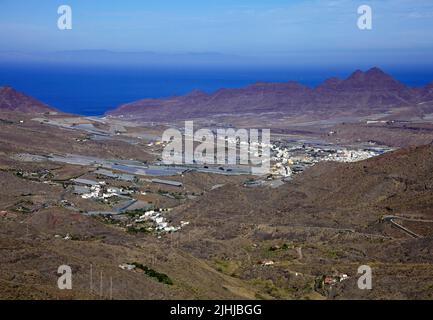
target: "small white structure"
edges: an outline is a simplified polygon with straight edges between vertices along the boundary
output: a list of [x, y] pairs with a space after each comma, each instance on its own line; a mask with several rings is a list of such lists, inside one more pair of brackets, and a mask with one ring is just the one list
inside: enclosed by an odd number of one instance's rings
[[263, 266], [271, 266], [275, 264], [272, 260], [264, 260], [262, 263]]
[[119, 269], [120, 268], [123, 270], [127, 270], [129, 271], [135, 269], [135, 265], [129, 264], [125, 264], [127, 263], [119, 265]]

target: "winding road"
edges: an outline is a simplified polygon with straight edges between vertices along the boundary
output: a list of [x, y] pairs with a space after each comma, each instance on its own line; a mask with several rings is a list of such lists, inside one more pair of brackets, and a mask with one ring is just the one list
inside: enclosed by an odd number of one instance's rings
[[386, 222], [390, 222], [392, 225], [408, 234], [409, 235], [414, 238], [421, 238], [423, 237], [419, 235], [394, 221], [395, 220], [400, 220], [416, 222], [431, 223], [433, 223], [433, 220], [428, 220], [412, 218], [408, 218], [399, 216], [391, 215], [387, 215], [382, 217], [382, 221]]

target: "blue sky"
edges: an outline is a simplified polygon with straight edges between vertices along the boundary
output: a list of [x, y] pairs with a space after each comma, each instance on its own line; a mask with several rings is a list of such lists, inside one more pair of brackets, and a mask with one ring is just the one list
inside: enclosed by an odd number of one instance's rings
[[[154, 0], [127, 0], [119, 1], [97, 0], [0, 0], [0, 51], [50, 51], [103, 49], [117, 51], [149, 51], [169, 53], [192, 52], [208, 52], [263, 57], [281, 57], [302, 63], [301, 57], [314, 56], [318, 62], [322, 58], [337, 62], [349, 55], [370, 60], [377, 56], [384, 61], [399, 63], [413, 61], [422, 64], [433, 60], [433, 0], [380, 0], [366, 1], [344, 0]], [[357, 7], [363, 4], [371, 5], [373, 12], [373, 31], [362, 31], [357, 28]], [[73, 30], [61, 31], [57, 29], [57, 7], [63, 4], [71, 5], [73, 12]]]

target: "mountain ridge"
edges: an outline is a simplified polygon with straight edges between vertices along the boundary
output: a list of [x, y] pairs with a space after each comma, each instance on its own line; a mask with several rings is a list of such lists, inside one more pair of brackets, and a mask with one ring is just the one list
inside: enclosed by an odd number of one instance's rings
[[309, 87], [295, 81], [291, 81], [275, 83], [271, 82], [259, 82], [235, 89], [222, 88], [212, 93], [207, 93], [196, 90], [182, 96], [175, 96], [158, 99], [143, 99], [124, 104], [105, 114], [109, 116], [116, 116], [137, 117], [141, 119], [154, 121], [163, 120], [179, 120], [194, 117], [203, 117], [221, 114], [265, 113], [274, 112], [290, 114], [308, 111], [351, 110], [355, 112], [383, 112], [392, 108], [413, 107], [415, 113], [419, 113], [418, 105], [427, 102], [422, 108], [422, 113], [433, 112], [433, 105], [429, 102], [433, 96], [433, 82], [421, 88], [415, 88], [407, 86], [386, 73], [379, 68], [375, 67], [365, 71], [357, 70], [344, 79], [332, 77], [325, 80], [315, 87]]
[[9, 111], [29, 113], [41, 113], [57, 111], [57, 110], [38, 100], [14, 89], [13, 87], [9, 86], [0, 86], [0, 111]]

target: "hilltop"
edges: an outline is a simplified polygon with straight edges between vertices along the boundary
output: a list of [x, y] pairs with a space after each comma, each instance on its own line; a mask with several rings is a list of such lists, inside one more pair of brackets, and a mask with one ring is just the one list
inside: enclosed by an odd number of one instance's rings
[[55, 109], [36, 99], [18, 91], [13, 88], [9, 86], [0, 87], [0, 111], [12, 111], [26, 113], [42, 113], [56, 111]]

